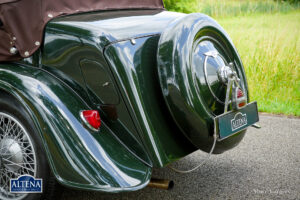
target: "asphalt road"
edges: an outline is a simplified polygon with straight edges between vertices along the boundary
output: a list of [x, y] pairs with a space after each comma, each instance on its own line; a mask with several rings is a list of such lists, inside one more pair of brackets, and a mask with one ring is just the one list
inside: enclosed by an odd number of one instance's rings
[[[193, 173], [187, 174], [179, 174], [168, 168], [154, 170], [153, 177], [169, 179], [174, 180], [175, 184], [174, 188], [170, 191], [148, 188], [135, 192], [119, 194], [106, 194], [94, 192], [88, 192], [69, 190], [65, 190], [62, 197], [63, 200], [81, 200], [85, 199], [90, 200], [103, 199], [107, 200], [116, 199], [147, 199], [152, 200], [161, 199], [165, 200], [172, 199], [255, 199], [296, 199], [300, 200], [300, 119], [273, 116], [261, 115], [260, 118], [261, 129], [250, 128], [247, 133], [243, 141], [234, 149], [223, 154], [212, 156], [209, 162]], [[172, 166], [183, 169], [188, 169], [198, 164], [207, 154], [198, 151], [173, 164]]]

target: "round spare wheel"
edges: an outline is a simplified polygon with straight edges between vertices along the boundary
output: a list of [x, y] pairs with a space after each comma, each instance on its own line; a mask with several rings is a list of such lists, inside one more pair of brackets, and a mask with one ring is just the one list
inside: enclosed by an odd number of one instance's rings
[[[227, 86], [220, 76], [220, 68], [230, 65], [233, 70], [241, 80], [241, 86], [248, 100], [248, 89], [245, 74], [242, 63], [236, 49], [233, 44], [228, 35], [220, 25], [214, 19], [202, 14], [189, 14], [170, 23], [163, 32], [159, 40], [157, 57], [158, 63], [158, 71], [160, 84], [165, 101], [171, 114], [177, 125], [188, 139], [197, 147], [204, 151], [209, 151], [213, 142], [214, 124], [214, 118], [218, 115], [224, 113], [225, 98]], [[218, 142], [214, 153], [220, 153], [230, 148], [227, 144], [232, 142], [237, 143], [244, 137], [245, 130], [228, 139]]]

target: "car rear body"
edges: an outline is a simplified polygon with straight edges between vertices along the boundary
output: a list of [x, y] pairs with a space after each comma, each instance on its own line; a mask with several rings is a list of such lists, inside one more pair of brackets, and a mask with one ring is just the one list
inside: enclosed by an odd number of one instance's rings
[[[236, 60], [235, 68], [240, 79], [245, 97], [249, 102], [247, 84], [241, 61], [228, 35], [213, 19], [203, 15], [189, 15], [157, 9], [122, 10], [90, 12], [57, 17], [46, 24], [42, 46], [31, 56], [19, 61], [0, 64], [2, 80], [0, 89], [10, 93], [24, 103], [37, 125], [41, 127], [41, 132], [51, 167], [58, 181], [70, 187], [108, 192], [132, 191], [146, 186], [150, 180], [152, 167], [163, 167], [199, 149], [209, 152], [215, 140], [215, 117], [223, 113], [224, 104], [218, 102], [204, 81], [203, 70], [196, 77], [201, 82], [199, 87], [200, 95], [199, 99], [192, 98], [192, 102], [201, 102], [199, 111], [181, 98], [190, 98], [189, 94], [180, 96], [175, 104], [177, 92], [171, 92], [185, 86], [186, 81], [178, 78], [185, 69], [178, 69], [173, 77], [164, 72], [164, 64], [173, 66], [179, 63], [171, 64], [175, 59], [172, 54], [163, 61], [162, 55], [169, 54], [176, 46], [187, 45], [187, 40], [181, 39], [178, 43], [166, 42], [168, 37], [177, 38], [176, 34], [172, 35], [172, 28], [180, 34], [184, 32], [187, 36], [198, 33], [190, 27], [194, 24], [201, 24], [209, 20], [212, 26], [203, 27], [211, 31], [218, 30], [225, 45], [224, 50]], [[103, 126], [96, 132], [86, 127], [80, 117], [81, 110], [99, 110]], [[246, 129], [242, 129], [226, 139], [217, 141], [213, 153], [221, 153], [236, 146], [245, 135]], [[211, 78], [214, 89], [222, 88], [220, 99], [225, 100], [226, 90], [216, 75], [212, 73]], [[186, 61], [185, 52], [177, 52], [176, 56]], [[196, 63], [202, 70], [203, 60]], [[172, 82], [164, 87], [164, 80]], [[190, 24], [184, 25], [184, 20], [189, 20]], [[174, 113], [173, 104], [179, 111]], [[203, 43], [197, 44], [201, 51]], [[211, 66], [215, 66], [217, 62], [211, 61]], [[205, 57], [206, 51], [198, 55]], [[12, 80], [19, 80], [19, 86]], [[45, 120], [45, 126], [38, 125]], [[198, 49], [192, 45], [188, 49]]]

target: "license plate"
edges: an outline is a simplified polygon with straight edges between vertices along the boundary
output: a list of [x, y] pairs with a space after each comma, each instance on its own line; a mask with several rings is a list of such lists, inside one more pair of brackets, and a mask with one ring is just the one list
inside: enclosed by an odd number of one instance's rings
[[218, 140], [222, 140], [231, 136], [240, 131], [245, 129], [250, 126], [259, 121], [258, 111], [257, 108], [257, 102], [253, 102], [248, 104], [243, 108], [239, 110], [231, 111], [221, 115], [215, 117], [215, 122], [216, 130], [219, 136]]

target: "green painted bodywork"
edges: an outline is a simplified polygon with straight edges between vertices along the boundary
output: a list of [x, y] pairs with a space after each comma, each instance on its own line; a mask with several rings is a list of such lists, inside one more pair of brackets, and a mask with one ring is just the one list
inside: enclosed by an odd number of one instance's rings
[[[171, 115], [160, 85], [157, 57], [160, 37], [166, 27], [187, 15], [159, 10], [128, 10], [126, 11], [111, 11], [80, 14], [56, 18], [49, 22], [46, 27], [43, 46], [31, 57], [17, 63], [0, 63], [0, 88], [18, 99], [31, 115], [32, 119], [39, 131], [48, 156], [49, 162], [58, 181], [66, 185], [77, 188], [109, 192], [132, 191], [146, 186], [150, 180], [152, 167], [162, 167], [197, 150], [195, 146], [183, 133], [176, 120]], [[85, 127], [79, 115], [81, 110], [95, 109], [100, 111], [102, 125], [99, 132], [94, 132]], [[243, 137], [244, 132], [217, 143], [215, 153], [220, 153], [237, 145]], [[211, 135], [206, 134], [204, 151], [212, 143]], [[204, 96], [209, 94], [205, 91]]]
[[[118, 123], [113, 120], [108, 120], [112, 127], [117, 127], [112, 131], [117, 132], [118, 137], [133, 150], [129, 137], [133, 138], [144, 147], [151, 161], [142, 158], [145, 162], [150, 163], [157, 167], [162, 167], [196, 150], [194, 146], [186, 139], [176, 127], [166, 108], [159, 86], [156, 64], [156, 53], [159, 36], [167, 24], [183, 14], [165, 12], [154, 10], [146, 11], [122, 11], [106, 12], [68, 16], [56, 19], [49, 23], [46, 28], [44, 47], [41, 51], [41, 62], [42, 68], [50, 72], [61, 79], [78, 93], [88, 103], [99, 109], [105, 105], [114, 106], [117, 111]], [[120, 45], [129, 49], [130, 53], [124, 56], [121, 50], [112, 56], [111, 49]], [[147, 92], [148, 100], [141, 99], [142, 91]], [[105, 89], [110, 91], [110, 97], [100, 94]], [[106, 79], [110, 83], [107, 88], [103, 87], [104, 83]], [[132, 45], [130, 38], [135, 38], [137, 45]], [[120, 126], [128, 130], [117, 131]], [[133, 78], [142, 81], [133, 83]], [[133, 56], [137, 65], [133, 67]], [[123, 64], [120, 59], [129, 61]], [[90, 65], [85, 65], [86, 62], [94, 62]], [[139, 46], [144, 49], [137, 52]], [[144, 26], [148, 24], [153, 26]]]
[[105, 55], [118, 82], [121, 87], [120, 89], [121, 93], [125, 98], [132, 111], [131, 114], [139, 128], [140, 138], [142, 142], [148, 151], [155, 166], [163, 166], [188, 154], [196, 150], [196, 149], [183, 135], [174, 122], [169, 113], [163, 98], [159, 84], [157, 72], [156, 55], [159, 36], [154, 36], [136, 39], [136, 44], [132, 45], [130, 41], [125, 41], [109, 45], [105, 50]]
[[1, 90], [11, 94], [14, 97], [24, 106], [30, 115], [32, 120], [39, 132], [48, 156], [49, 163], [58, 181], [65, 185], [77, 188], [109, 192], [130, 191], [139, 189], [146, 186], [151, 177], [151, 167], [139, 158], [123, 144], [107, 124], [103, 120], [100, 131], [94, 133], [84, 125], [79, 114], [81, 110], [85, 110], [92, 109], [73, 90], [64, 83], [44, 70], [38, 68], [15, 63], [9, 64], [0, 64], [0, 74], [1, 78], [0, 85]]

